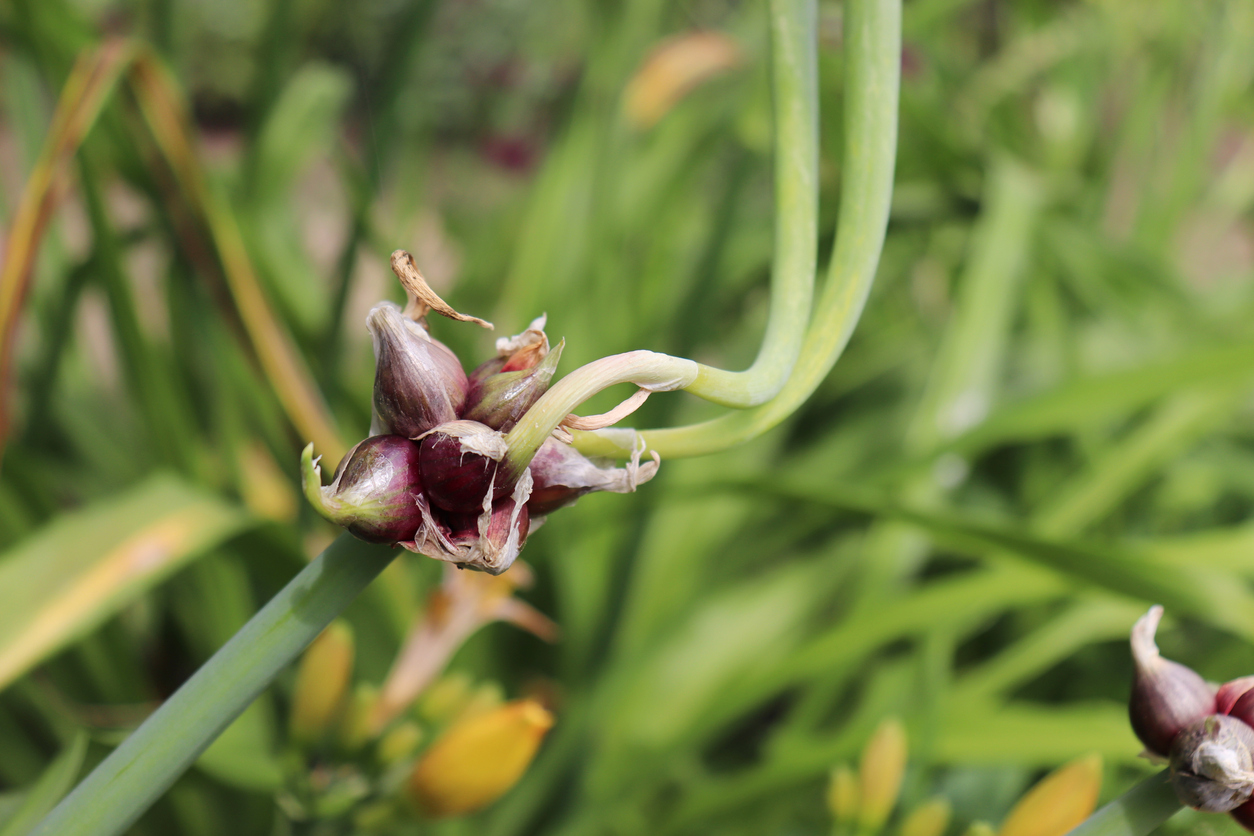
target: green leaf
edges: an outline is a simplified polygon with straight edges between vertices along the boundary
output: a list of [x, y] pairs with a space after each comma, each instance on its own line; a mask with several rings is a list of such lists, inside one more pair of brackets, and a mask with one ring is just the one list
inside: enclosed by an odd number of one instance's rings
[[1037, 706], [1016, 703], [1000, 707], [992, 705], [965, 708], [961, 713], [944, 717], [935, 744], [935, 757], [942, 762], [978, 763], [1015, 763], [1049, 766], [1074, 757], [1079, 752], [1097, 752], [1112, 760], [1135, 763], [1142, 748], [1131, 731], [1125, 706], [1114, 704], [1077, 704]]
[[1142, 781], [1118, 798], [1098, 810], [1083, 823], [1073, 830], [1069, 836], [1142, 836], [1152, 832], [1182, 808], [1169, 778], [1169, 770], [1164, 770]]
[[956, 702], [982, 701], [998, 696], [1055, 665], [1088, 644], [1127, 636], [1131, 625], [1144, 613], [1144, 607], [1137, 604], [1095, 596], [1081, 599], [1035, 630], [1016, 641], [985, 662], [965, 673], [955, 685], [949, 698]]
[[352, 83], [347, 74], [329, 65], [312, 63], [304, 66], [291, 78], [267, 119], [256, 147], [256, 180], [250, 185], [263, 201], [279, 200], [299, 172], [314, 156], [332, 146], [341, 114], [351, 92]]
[[1028, 441], [1097, 426], [1124, 417], [1154, 400], [1183, 389], [1234, 383], [1250, 379], [1254, 366], [1254, 346], [1247, 343], [1204, 350], [1119, 372], [1081, 377], [1048, 391], [1007, 405], [997, 410], [986, 420], [948, 446], [961, 452], [975, 452], [1006, 441]]
[[711, 596], [639, 665], [616, 691], [614, 698], [614, 725], [608, 729], [611, 737], [648, 748], [661, 749], [692, 735], [727, 693], [772, 666], [775, 656], [796, 647], [802, 625], [828, 586], [823, 577], [831, 573], [825, 564], [789, 568], [752, 580]]
[[142, 814], [311, 641], [393, 560], [395, 551], [384, 546], [367, 544], [343, 533], [331, 546], [293, 578], [263, 609], [77, 786], [75, 790], [42, 821], [37, 832], [43, 836], [120, 834]]
[[89, 740], [87, 734], [80, 731], [48, 767], [27, 793], [19, 806], [0, 831], [0, 836], [24, 836], [45, 816], [73, 785], [81, 768]]
[[250, 525], [247, 514], [170, 476], [157, 476], [117, 498], [63, 516], [0, 558], [0, 689], [34, 666], [87, 633], [191, 559]]
[[0, 793], [0, 828], [11, 820], [21, 806], [25, 798], [25, 793], [18, 791], [10, 792]]
[[273, 723], [268, 715], [269, 705], [263, 700], [258, 700], [246, 709], [200, 756], [196, 763], [198, 768], [224, 783], [244, 789], [271, 793], [280, 788], [284, 777], [281, 765], [274, 752], [272, 736]]
[[939, 542], [964, 553], [979, 555], [1006, 552], [1075, 579], [1126, 596], [1163, 605], [1184, 612], [1246, 638], [1254, 638], [1254, 598], [1232, 574], [1200, 566], [1186, 568], [1134, 552], [1124, 544], [1102, 544], [1042, 538], [1008, 525], [973, 521], [951, 513], [919, 510], [851, 491], [841, 491], [823, 487], [802, 490], [769, 485], [759, 487], [767, 493], [815, 503], [852, 512], [901, 520], [919, 526]]

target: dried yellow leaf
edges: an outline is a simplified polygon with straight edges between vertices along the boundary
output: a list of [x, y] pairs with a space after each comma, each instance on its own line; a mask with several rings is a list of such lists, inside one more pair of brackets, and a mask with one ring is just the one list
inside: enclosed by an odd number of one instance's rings
[[718, 32], [694, 32], [665, 40], [651, 52], [629, 83], [624, 94], [623, 109], [626, 119], [637, 129], [646, 129], [654, 125], [686, 95], [701, 84], [738, 66], [743, 60], [741, 48], [730, 38]]

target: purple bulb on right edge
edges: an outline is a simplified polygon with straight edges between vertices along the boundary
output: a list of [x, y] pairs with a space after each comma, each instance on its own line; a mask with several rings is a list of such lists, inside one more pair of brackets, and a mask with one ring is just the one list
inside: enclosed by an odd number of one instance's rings
[[1229, 812], [1243, 827], [1254, 832], [1254, 677], [1244, 677], [1215, 688], [1187, 666], [1162, 658], [1155, 642], [1155, 634], [1164, 609], [1156, 604], [1134, 626], [1130, 634], [1135, 676], [1128, 707], [1133, 731], [1151, 754], [1169, 760], [1172, 784], [1180, 801], [1195, 809], [1211, 812]]

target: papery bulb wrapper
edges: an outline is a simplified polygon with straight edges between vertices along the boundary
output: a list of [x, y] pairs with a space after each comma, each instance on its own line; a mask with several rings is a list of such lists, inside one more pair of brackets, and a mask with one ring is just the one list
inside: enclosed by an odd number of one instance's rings
[[1131, 641], [1135, 670], [1129, 708], [1129, 714], [1133, 730], [1150, 752], [1165, 758], [1171, 750], [1173, 741], [1180, 732], [1215, 711], [1215, 691], [1197, 673], [1185, 666], [1161, 657], [1154, 640], [1157, 627], [1162, 615], [1162, 607], [1155, 606], [1133, 626]]
[[525, 470], [508, 496], [492, 501], [485, 501], [483, 509], [476, 515], [451, 513], [432, 507], [425, 496], [418, 497], [418, 506], [424, 520], [411, 542], [401, 542], [405, 548], [458, 566], [498, 575], [510, 567], [516, 559], [533, 527], [531, 514], [527, 506], [533, 484], [530, 470]]
[[461, 420], [440, 425], [421, 439], [420, 470], [424, 492], [432, 505], [456, 513], [474, 513], [483, 509], [485, 497], [496, 499], [508, 494], [515, 485], [505, 477], [505, 471], [498, 466], [508, 450], [501, 433], [475, 421]]
[[1180, 732], [1171, 746], [1171, 781], [1180, 800], [1193, 808], [1209, 812], [1230, 812], [1245, 804], [1254, 794], [1254, 730], [1241, 721], [1225, 715], [1216, 714], [1202, 718]]
[[640, 464], [638, 451], [626, 467], [616, 467], [606, 464], [600, 464], [586, 457], [568, 444], [549, 438], [544, 441], [530, 464], [534, 485], [530, 506], [534, 515], [541, 516], [570, 504], [587, 493], [598, 491], [630, 493], [640, 484], [649, 481], [656, 473], [659, 465], [656, 460]]
[[344, 457], [330, 486], [322, 486], [320, 470], [312, 454], [312, 444], [306, 448], [302, 461], [302, 481], [307, 498], [322, 515], [366, 542], [391, 543], [411, 539], [423, 520], [415, 501], [421, 490], [419, 474], [419, 447], [413, 442], [400, 436], [382, 435], [368, 438], [354, 446]]
[[447, 347], [430, 337], [422, 325], [405, 317], [398, 306], [386, 301], [372, 309], [367, 319], [374, 343], [376, 366], [373, 402], [375, 430], [415, 438], [441, 423], [455, 420], [464, 406], [468, 382], [459, 360]]

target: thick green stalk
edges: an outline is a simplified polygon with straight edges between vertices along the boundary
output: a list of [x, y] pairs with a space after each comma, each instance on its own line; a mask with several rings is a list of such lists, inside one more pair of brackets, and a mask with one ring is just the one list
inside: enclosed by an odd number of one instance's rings
[[654, 352], [639, 350], [606, 357], [585, 365], [567, 375], [551, 387], [506, 436], [510, 468], [515, 479], [525, 469], [540, 446], [566, 416], [581, 403], [609, 386], [629, 382], [650, 391], [672, 391], [689, 385], [696, 377], [699, 364], [691, 360]]
[[817, 80], [817, 14], [815, 0], [773, 0], [770, 4], [774, 109], [775, 238], [768, 320], [759, 354], [750, 368], [741, 372], [730, 372], [702, 365], [687, 391], [717, 403], [740, 408], [762, 405], [781, 390], [798, 359], [806, 325], [810, 319], [817, 255], [818, 103]]
[[1100, 809], [1070, 832], [1067, 836], [1146, 836], [1183, 808], [1169, 781], [1169, 770], [1164, 770], [1138, 784], [1121, 796]]
[[[728, 449], [764, 433], [792, 414], [814, 391], [840, 356], [861, 314], [875, 274], [884, 238], [890, 205], [896, 149], [897, 113], [900, 73], [900, 0], [851, 0], [846, 6], [846, 128], [839, 230], [827, 281], [802, 346], [801, 358], [780, 394], [762, 406], [692, 426], [642, 431], [645, 443], [664, 458], [701, 455]], [[586, 454], [624, 457], [632, 455], [621, 434], [576, 433], [576, 446]]]
[[729, 372], [684, 359], [642, 350], [608, 357], [578, 369], [553, 386], [509, 435], [510, 461], [516, 471], [526, 466], [535, 451], [565, 417], [589, 397], [610, 386], [629, 381], [656, 392], [679, 388], [721, 405], [743, 408], [764, 404], [781, 390], [796, 365], [811, 310], [816, 269], [818, 152], [817, 15], [815, 0], [770, 0], [774, 107], [776, 224], [768, 322], [758, 356], [749, 370]]
[[276, 596], [59, 804], [31, 836], [109, 836], [123, 832], [192, 764], [197, 757], [270, 683], [392, 560], [397, 552], [385, 546], [370, 545], [344, 534], [290, 581]]

